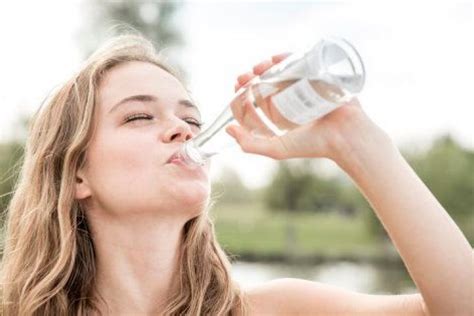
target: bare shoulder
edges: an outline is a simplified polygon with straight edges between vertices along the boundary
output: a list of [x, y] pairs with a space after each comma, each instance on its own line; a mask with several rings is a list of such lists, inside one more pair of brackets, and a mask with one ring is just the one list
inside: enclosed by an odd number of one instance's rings
[[299, 279], [285, 278], [277, 279], [249, 289], [245, 291], [248, 298], [250, 315], [326, 315], [330, 314], [347, 315], [359, 314], [364, 315], [417, 315], [422, 316], [427, 315], [421, 294], [389, 295], [373, 295], [360, 293], [344, 289], [339, 287], [321, 283]]

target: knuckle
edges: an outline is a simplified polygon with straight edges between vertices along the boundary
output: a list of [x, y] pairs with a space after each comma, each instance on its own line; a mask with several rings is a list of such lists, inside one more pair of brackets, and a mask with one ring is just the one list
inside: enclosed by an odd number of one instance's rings
[[272, 62], [268, 60], [267, 60], [258, 64], [253, 67], [253, 71], [254, 73], [258, 73], [260, 72], [267, 67], [272, 64]]
[[244, 80], [244, 75], [241, 75], [237, 77], [237, 80], [240, 85]]
[[249, 80], [252, 76], [253, 75], [249, 72], [242, 74], [238, 76], [237, 80], [239, 81], [237, 82], [241, 84]]
[[282, 54], [277, 54], [272, 56], [272, 61], [275, 63], [281, 62], [284, 59], [290, 54], [288, 53], [280, 53]]

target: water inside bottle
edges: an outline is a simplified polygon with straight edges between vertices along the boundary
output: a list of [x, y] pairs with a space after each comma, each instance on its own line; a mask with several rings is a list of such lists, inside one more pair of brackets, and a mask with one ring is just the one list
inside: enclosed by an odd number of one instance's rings
[[295, 116], [302, 116], [313, 115], [315, 106], [323, 107], [322, 106], [334, 108], [339, 105], [349, 100], [350, 94], [346, 92], [338, 86], [323, 80], [317, 79], [307, 80], [310, 86], [318, 96], [318, 98], [305, 98], [303, 92], [296, 89], [293, 92], [299, 100], [303, 107], [298, 107], [295, 103], [287, 106], [294, 108], [289, 111], [297, 111], [291, 115], [277, 110], [277, 107], [273, 104], [275, 100], [273, 98], [281, 93], [286, 89], [292, 89], [292, 85], [297, 85], [301, 78], [268, 83], [259, 83], [254, 87], [253, 92], [255, 99], [254, 103], [256, 107], [261, 107], [263, 111], [273, 119], [275, 124], [282, 130], [298, 126], [297, 120], [291, 118]]

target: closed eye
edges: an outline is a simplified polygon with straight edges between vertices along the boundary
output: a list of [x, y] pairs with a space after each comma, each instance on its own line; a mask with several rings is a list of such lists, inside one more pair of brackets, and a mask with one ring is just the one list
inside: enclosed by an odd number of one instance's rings
[[[125, 118], [124, 123], [128, 123], [133, 121], [142, 120], [149, 120], [153, 119], [153, 116], [146, 114], [134, 114]], [[186, 118], [182, 120], [186, 121], [189, 124], [198, 127], [199, 129], [202, 127], [203, 123], [195, 119], [190, 117], [191, 118]]]
[[144, 119], [151, 120], [153, 117], [149, 115], [143, 114], [134, 114], [129, 116], [124, 119], [124, 123], [127, 123], [132, 121]]
[[190, 119], [185, 119], [185, 120], [188, 124], [193, 125], [199, 128], [200, 129], [204, 123], [198, 121], [192, 118], [189, 120]]

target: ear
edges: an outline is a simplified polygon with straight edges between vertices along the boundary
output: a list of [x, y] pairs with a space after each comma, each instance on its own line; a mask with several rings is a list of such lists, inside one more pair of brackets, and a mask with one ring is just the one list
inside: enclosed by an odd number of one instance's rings
[[85, 199], [91, 196], [91, 190], [88, 181], [84, 172], [81, 168], [80, 170], [78, 170], [76, 174], [75, 185], [75, 199], [80, 200]]

